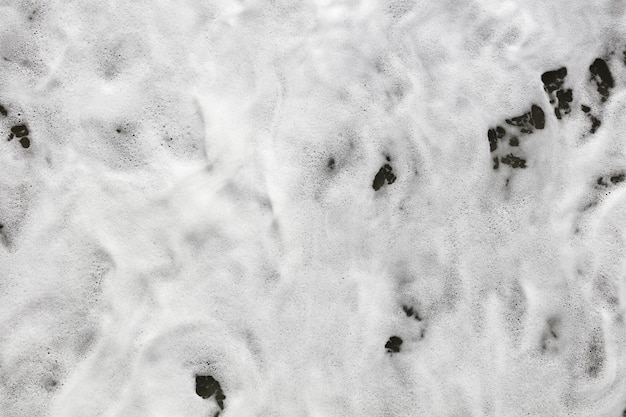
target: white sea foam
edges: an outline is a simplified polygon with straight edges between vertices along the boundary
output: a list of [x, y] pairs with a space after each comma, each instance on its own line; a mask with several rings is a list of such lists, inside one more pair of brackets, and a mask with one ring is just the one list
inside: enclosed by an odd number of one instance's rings
[[[626, 213], [624, 127], [626, 99], [626, 5], [620, 1], [563, 2], [551, 1], [245, 1], [1, 1], [0, 5], [0, 103], [8, 114], [0, 117], [0, 129], [8, 139], [12, 126], [27, 125], [30, 147], [16, 137], [2, 142], [0, 157], [0, 416], [110, 417], [190, 416], [621, 416], [626, 405], [625, 250]], [[557, 118], [541, 74], [566, 67], [562, 90], [572, 89], [571, 111]], [[525, 135], [504, 121], [529, 112], [533, 103], [545, 112], [545, 126]], [[605, 60], [615, 82], [604, 103], [589, 70], [596, 57]], [[226, 397], [220, 407], [217, 393], [197, 394], [196, 375], [214, 377]], [[491, 153], [487, 132], [499, 125], [508, 131]], [[515, 168], [508, 154], [525, 160], [525, 168]], [[602, 123], [591, 134], [592, 116]]]

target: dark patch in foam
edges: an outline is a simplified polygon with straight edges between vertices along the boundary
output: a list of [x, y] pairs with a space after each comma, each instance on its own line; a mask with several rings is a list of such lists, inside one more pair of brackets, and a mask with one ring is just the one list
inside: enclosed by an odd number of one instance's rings
[[6, 235], [5, 225], [0, 223], [0, 242], [4, 247], [8, 247], [9, 246], [9, 242]]
[[403, 305], [402, 308], [405, 313], [408, 317], [414, 317], [417, 321], [421, 321], [422, 320], [418, 312], [411, 307], [409, 306]]
[[534, 129], [532, 128], [536, 128], [540, 130], [545, 127], [545, 116], [543, 110], [538, 105], [534, 104], [531, 106], [531, 110], [519, 116], [514, 117], [505, 120], [506, 123], [512, 126], [520, 127], [521, 133], [529, 134], [533, 133]]
[[215, 395], [215, 399], [220, 409], [223, 410], [224, 408], [224, 401], [226, 397], [223, 392], [219, 382], [213, 377], [210, 375], [203, 375], [195, 374], [196, 389], [196, 394], [202, 398], [207, 399]]
[[590, 133], [593, 134], [597, 131], [601, 124], [601, 122], [595, 115], [591, 113], [591, 108], [585, 104], [581, 105], [581, 110], [584, 112], [591, 122], [591, 124]]
[[614, 81], [611, 73], [606, 62], [600, 58], [596, 58], [589, 68], [590, 74], [590, 80], [596, 83], [596, 88], [601, 97], [601, 101], [604, 102], [609, 98], [610, 94], [610, 89], [614, 87]]
[[595, 116], [593, 115], [589, 115], [592, 125], [590, 129], [590, 133], [595, 133], [600, 126], [601, 125], [601, 121]]
[[505, 156], [500, 158], [500, 161], [504, 164], [511, 166], [511, 168], [526, 168], [526, 160], [523, 159], [516, 156], [511, 153]]
[[563, 86], [565, 77], [567, 76], [567, 67], [562, 67], [558, 69], [545, 72], [541, 75], [541, 79], [544, 86], [544, 90], [549, 94], [559, 89]]
[[587, 375], [593, 378], [598, 377], [604, 368], [605, 360], [605, 353], [603, 343], [598, 337], [593, 337], [591, 341], [588, 346], [588, 349], [586, 353], [587, 358], [585, 371]]
[[386, 348], [388, 353], [399, 353], [401, 348], [400, 348], [403, 342], [401, 338], [397, 336], [391, 336], [387, 342], [386, 341], [385, 348]]
[[59, 385], [59, 381], [54, 378], [46, 378], [43, 383], [44, 389], [48, 392], [52, 392], [57, 390]]
[[561, 67], [561, 68], [544, 72], [541, 76], [541, 80], [544, 86], [544, 89], [548, 95], [550, 100], [550, 103], [554, 105], [554, 112], [557, 119], [562, 119], [562, 116], [571, 113], [570, 103], [573, 101], [573, 94], [572, 89], [564, 89], [563, 87], [567, 73], [567, 67]]
[[494, 155], [492, 158], [494, 171], [498, 169], [501, 163], [511, 166], [513, 168], [526, 168], [526, 160], [523, 159], [511, 153], [507, 153], [507, 142], [509, 147], [519, 147], [521, 142], [519, 137], [532, 134], [537, 130], [543, 130], [545, 127], [545, 114], [542, 108], [536, 104], [532, 104], [529, 111], [519, 116], [513, 117], [505, 120], [506, 124], [509, 125], [509, 131], [498, 125], [494, 128], [489, 128], [487, 134], [491, 153], [496, 152], [500, 146], [499, 142], [503, 141], [504, 150], [498, 153], [503, 156]]
[[20, 124], [22, 125], [16, 125], [11, 128], [11, 133], [14, 134], [17, 138], [21, 138], [26, 136], [29, 134], [29, 130], [25, 124]]
[[489, 129], [488, 132], [488, 139], [490, 147], [490, 152], [493, 152], [497, 150], [497, 137], [496, 130], [494, 129]]
[[329, 170], [334, 170], [335, 168], [335, 163], [336, 165], [335, 159], [331, 157], [331, 159], [330, 157], [327, 163], [327, 166]]
[[393, 174], [391, 165], [385, 164], [380, 168], [373, 181], [372, 187], [377, 192], [385, 183], [385, 181], [390, 185], [394, 183], [396, 179], [395, 173]]
[[547, 320], [546, 325], [546, 329], [543, 334], [541, 340], [541, 347], [542, 351], [546, 352], [551, 351], [556, 351], [558, 339], [559, 339], [558, 330], [560, 323], [560, 319], [556, 317], [552, 317]]
[[8, 112], [4, 106], [0, 105], [0, 113], [1, 115], [6, 117], [8, 114]]
[[618, 172], [604, 176], [601, 176], [597, 178], [595, 187], [598, 189], [603, 188], [607, 188], [612, 184], [614, 185], [622, 183], [626, 180], [626, 173], [622, 172]]

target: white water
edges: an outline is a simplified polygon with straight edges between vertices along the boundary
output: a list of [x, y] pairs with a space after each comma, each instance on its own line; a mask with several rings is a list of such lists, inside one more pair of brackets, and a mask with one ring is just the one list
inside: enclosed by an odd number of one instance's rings
[[[625, 185], [608, 180], [626, 169], [624, 141], [626, 94], [626, 4], [621, 1], [305, 1], [2, 1], [0, 8], [0, 103], [9, 113], [0, 119], [0, 137], [19, 123], [27, 123], [31, 145], [26, 149], [15, 139], [0, 142], [0, 217], [3, 244], [0, 248], [0, 416], [214, 417], [253, 416], [621, 416], [626, 404]], [[528, 111], [534, 102], [546, 111], [545, 129], [520, 138], [519, 148], [498, 147], [526, 159], [527, 169], [494, 168], [486, 131]], [[566, 87], [573, 89], [572, 113], [557, 121], [540, 78], [543, 72], [567, 66]], [[589, 66], [598, 57], [606, 59], [616, 84], [604, 104], [589, 77]], [[224, 409], [195, 393], [195, 374], [213, 375], [225, 393]], [[374, 192], [372, 182], [383, 164], [392, 166], [397, 179]], [[603, 124], [594, 135], [580, 105], [588, 105]], [[390, 354], [384, 346], [392, 335], [402, 338], [401, 352]], [[421, 320], [406, 315], [402, 306], [413, 308]]]

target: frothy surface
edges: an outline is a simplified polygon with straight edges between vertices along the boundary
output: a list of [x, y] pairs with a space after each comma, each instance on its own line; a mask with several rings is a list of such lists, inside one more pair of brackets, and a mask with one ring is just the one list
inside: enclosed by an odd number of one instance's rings
[[0, 130], [5, 136], [0, 154], [0, 408], [2, 416], [212, 416], [621, 416], [626, 405], [625, 269], [626, 155], [622, 133], [626, 127], [626, 5], [619, 1], [562, 2], [420, 1], [200, 2], [196, 1], [72, 2], [28, 0], [0, 2]]

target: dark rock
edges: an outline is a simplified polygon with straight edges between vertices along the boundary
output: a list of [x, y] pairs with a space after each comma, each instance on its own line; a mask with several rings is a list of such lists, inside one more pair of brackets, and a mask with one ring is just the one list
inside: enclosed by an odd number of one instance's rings
[[28, 137], [24, 137], [20, 139], [20, 143], [23, 148], [29, 148], [30, 146], [30, 141]]

